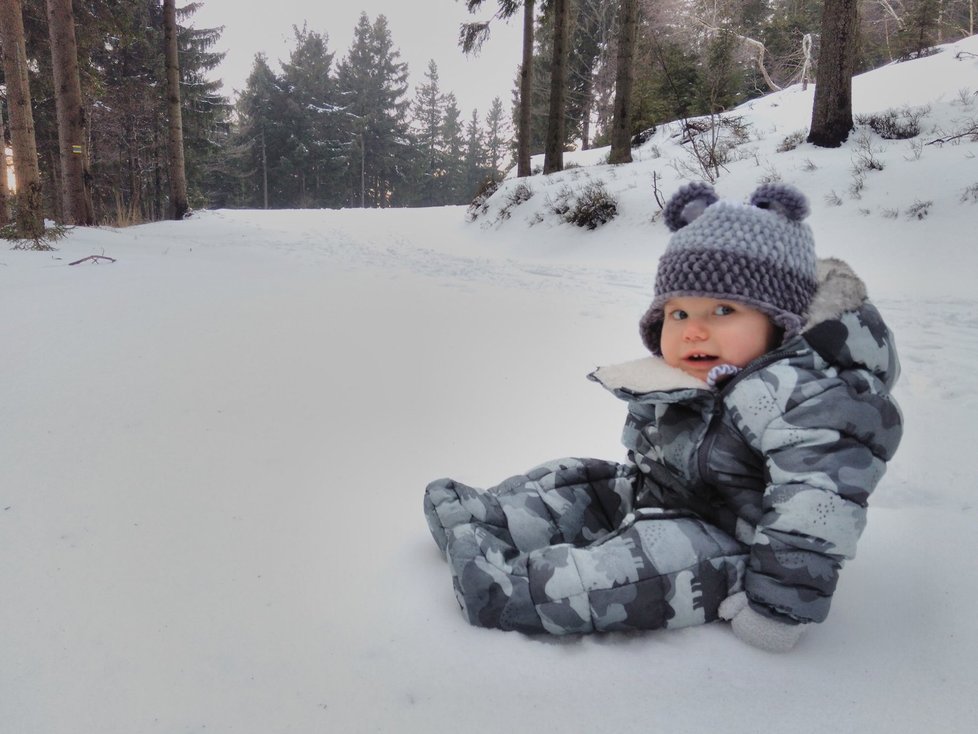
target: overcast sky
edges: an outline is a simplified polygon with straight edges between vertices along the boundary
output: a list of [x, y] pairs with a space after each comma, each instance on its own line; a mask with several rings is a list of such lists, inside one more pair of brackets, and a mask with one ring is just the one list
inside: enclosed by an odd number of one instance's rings
[[216, 50], [228, 52], [224, 62], [212, 75], [223, 79], [225, 95], [243, 89], [256, 53], [264, 51], [273, 69], [279, 71], [279, 60], [286, 60], [294, 43], [293, 25], [300, 26], [306, 21], [310, 30], [329, 35], [328, 47], [337, 62], [348, 53], [361, 10], [366, 12], [372, 23], [380, 13], [386, 16], [394, 45], [409, 66], [410, 98], [414, 97], [413, 86], [423, 82], [430, 58], [437, 62], [442, 92], [455, 92], [464, 118], [468, 119], [473, 108], [477, 108], [483, 121], [493, 97], [500, 96], [508, 114], [521, 44], [521, 14], [507, 22], [494, 21], [492, 34], [479, 56], [465, 57], [457, 46], [459, 24], [465, 21], [486, 19], [499, 7], [495, 0], [488, 0], [478, 15], [469, 15], [463, 2], [456, 0], [352, 0], [342, 2], [317, 0], [271, 0], [259, 3], [243, 3], [239, 0], [204, 0], [201, 7], [188, 22], [199, 29], [224, 25], [223, 37]]

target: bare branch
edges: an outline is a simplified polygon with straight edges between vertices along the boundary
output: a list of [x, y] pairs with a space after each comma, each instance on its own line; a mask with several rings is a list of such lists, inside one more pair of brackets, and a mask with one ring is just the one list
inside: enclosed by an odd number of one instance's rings
[[84, 262], [89, 261], [93, 262], [97, 264], [100, 261], [116, 262], [115, 258], [110, 257], [102, 255], [91, 255], [69, 263], [69, 266], [77, 265]]
[[[783, 89], [775, 83], [770, 76], [765, 66], [764, 57], [766, 52], [766, 48], [763, 43], [752, 38], [737, 33], [733, 31], [729, 31], [733, 36], [737, 38], [753, 50], [756, 64], [771, 92], [772, 91], [780, 91]], [[720, 29], [710, 24], [699, 18], [695, 19], [707, 30], [713, 33], [719, 33]]]

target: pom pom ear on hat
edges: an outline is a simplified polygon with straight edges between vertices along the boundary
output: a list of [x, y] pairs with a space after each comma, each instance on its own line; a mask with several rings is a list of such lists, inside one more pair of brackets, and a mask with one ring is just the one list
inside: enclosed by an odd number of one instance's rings
[[762, 185], [754, 191], [749, 200], [751, 205], [761, 209], [772, 210], [791, 221], [799, 222], [806, 218], [810, 212], [809, 205], [806, 197], [797, 189], [787, 184], [775, 183]]
[[664, 211], [664, 220], [670, 231], [675, 232], [689, 224], [700, 216], [708, 206], [716, 203], [719, 199], [711, 185], [701, 182], [694, 182], [683, 186], [671, 197]]

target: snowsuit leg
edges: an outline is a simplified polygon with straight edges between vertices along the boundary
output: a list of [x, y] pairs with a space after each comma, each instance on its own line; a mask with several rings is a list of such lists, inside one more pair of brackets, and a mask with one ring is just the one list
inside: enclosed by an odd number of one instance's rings
[[741, 590], [749, 550], [735, 539], [691, 513], [645, 507], [626, 517], [618, 530], [583, 548], [565, 544], [548, 547], [528, 554], [526, 566], [530, 597], [545, 632], [558, 634], [677, 628], [716, 621], [720, 603], [728, 596]]
[[425, 491], [424, 510], [433, 537], [442, 551], [446, 549], [448, 532], [455, 526], [476, 522], [494, 528], [493, 533], [523, 552], [562, 542], [581, 544], [590, 542], [613, 530], [631, 509], [634, 496], [637, 471], [634, 466], [596, 459], [563, 458], [536, 466], [524, 474], [514, 476], [487, 490], [476, 489], [447, 478], [431, 482]]
[[715, 620], [720, 601], [741, 589], [748, 550], [734, 539], [690, 513], [652, 508], [629, 512], [636, 479], [634, 467], [588, 459], [565, 459], [539, 467], [483, 492], [443, 479], [429, 485], [424, 505], [432, 532], [448, 558], [458, 601], [471, 624], [487, 627], [556, 634], [681, 627]]
[[560, 543], [584, 545], [613, 531], [631, 509], [638, 474], [635, 466], [595, 459], [564, 458], [538, 465], [524, 474], [514, 476], [487, 490], [476, 489], [447, 478], [429, 483], [424, 498], [425, 515], [433, 537], [449, 561], [457, 598], [471, 624], [530, 632], [544, 631], [529, 595], [529, 580], [526, 573], [527, 552]]

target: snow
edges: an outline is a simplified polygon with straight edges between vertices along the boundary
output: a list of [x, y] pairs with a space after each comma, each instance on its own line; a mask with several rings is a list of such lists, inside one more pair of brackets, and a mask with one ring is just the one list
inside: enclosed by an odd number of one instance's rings
[[[597, 366], [643, 356], [635, 325], [650, 297], [656, 260], [668, 238], [653, 198], [653, 171], [665, 196], [676, 188], [683, 153], [665, 125], [628, 166], [607, 167], [593, 150], [582, 167], [529, 182], [537, 194], [497, 222], [502, 195], [472, 224], [462, 208], [373, 211], [202, 211], [189, 220], [121, 229], [75, 229], [55, 253], [0, 252], [0, 341], [4, 346], [0, 392], [0, 722], [17, 734], [223, 732], [753, 731], [774, 726], [801, 732], [971, 732], [975, 719], [978, 583], [973, 424], [978, 392], [972, 366], [978, 353], [975, 227], [978, 205], [966, 190], [978, 183], [975, 141], [925, 146], [917, 158], [908, 142], [868, 139], [885, 170], [866, 172], [860, 199], [849, 195], [858, 134], [839, 150], [775, 150], [784, 137], [807, 126], [813, 91], [793, 88], [738, 109], [752, 134], [716, 185], [722, 197], [743, 197], [773, 173], [809, 193], [819, 255], [843, 257], [857, 269], [899, 339], [904, 371], [897, 393], [907, 419], [904, 443], [876, 492], [857, 559], [846, 565], [828, 622], [810, 630], [794, 652], [779, 657], [748, 648], [724, 625], [657, 633], [545, 640], [469, 627], [458, 612], [448, 573], [425, 527], [420, 499], [426, 482], [444, 474], [484, 486], [550, 458], [571, 455], [623, 458], [618, 439], [625, 406], [583, 377]], [[976, 36], [922, 59], [857, 77], [854, 98], [858, 113], [925, 104], [924, 141], [961, 129], [978, 116]], [[571, 227], [547, 211], [547, 200], [565, 185], [576, 191], [596, 177], [618, 198], [621, 216], [593, 233]], [[932, 201], [927, 218], [911, 220], [905, 211], [918, 201]], [[92, 253], [112, 256], [117, 262], [67, 264]]]

